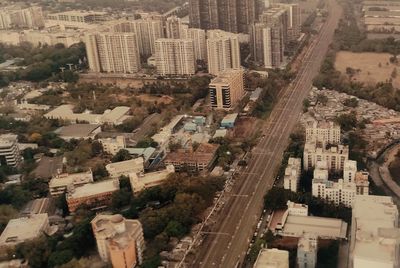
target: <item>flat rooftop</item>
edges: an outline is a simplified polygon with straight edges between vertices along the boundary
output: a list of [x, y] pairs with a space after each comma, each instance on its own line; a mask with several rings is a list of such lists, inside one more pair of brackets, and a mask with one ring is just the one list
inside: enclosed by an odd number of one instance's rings
[[72, 199], [83, 198], [100, 194], [119, 190], [119, 180], [110, 179], [108, 180], [107, 180], [95, 183], [86, 184], [82, 186], [78, 187], [75, 188], [67, 193], [67, 199]]
[[72, 137], [86, 137], [90, 135], [95, 130], [101, 126], [97, 124], [71, 124], [73, 125], [64, 126], [60, 128], [59, 128], [54, 132], [61, 136]]
[[273, 249], [261, 249], [258, 256], [253, 268], [289, 268], [289, 252], [285, 250]]
[[310, 216], [301, 216], [289, 215], [287, 218], [283, 228], [283, 235], [286, 236], [301, 237], [303, 233], [308, 233], [316, 235], [319, 237], [324, 238], [342, 239], [346, 238], [347, 228], [347, 223], [339, 219], [331, 218], [320, 217]]
[[32, 239], [37, 237], [47, 228], [48, 222], [48, 216], [46, 212], [42, 214], [38, 214], [32, 215], [28, 217], [24, 217], [10, 220], [2, 233], [0, 237], [0, 246], [14, 245], [15, 244], [20, 243], [26, 240]]

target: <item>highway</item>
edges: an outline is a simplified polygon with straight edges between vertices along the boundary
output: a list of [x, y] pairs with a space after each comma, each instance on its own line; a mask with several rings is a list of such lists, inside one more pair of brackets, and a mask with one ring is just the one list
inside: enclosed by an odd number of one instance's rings
[[330, 0], [328, 9], [330, 13], [324, 25], [308, 47], [303, 60], [303, 64], [294, 80], [283, 92], [263, 128], [263, 137], [257, 146], [253, 148], [249, 165], [239, 176], [234, 183], [230, 196], [219, 213], [214, 220], [215, 222], [207, 234], [203, 234], [204, 239], [201, 245], [197, 247], [195, 256], [186, 259], [187, 267], [194, 267], [209, 268], [216, 267], [229, 268], [240, 267], [244, 260], [247, 249], [263, 209], [263, 198], [265, 194], [273, 185], [275, 172], [281, 163], [283, 153], [288, 143], [289, 136], [293, 128], [299, 121], [301, 113], [303, 100], [308, 94], [311, 88], [313, 79], [317, 74], [323, 59], [333, 38], [334, 31], [341, 16], [341, 8], [334, 0]]

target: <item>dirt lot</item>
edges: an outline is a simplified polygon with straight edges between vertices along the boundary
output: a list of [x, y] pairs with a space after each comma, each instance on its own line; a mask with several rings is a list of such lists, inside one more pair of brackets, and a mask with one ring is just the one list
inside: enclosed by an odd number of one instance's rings
[[[354, 53], [345, 51], [337, 52], [335, 64], [335, 68], [342, 73], [346, 75], [346, 68], [350, 67], [356, 70], [360, 70], [351, 78], [355, 81], [358, 81], [374, 85], [378, 82], [383, 82], [389, 80], [395, 67], [398, 73], [397, 77], [393, 80], [393, 84], [395, 88], [400, 88], [400, 64], [391, 64], [389, 60], [391, 55], [387, 53]], [[380, 63], [381, 67], [378, 67]]]
[[233, 130], [233, 137], [236, 139], [244, 139], [252, 136], [255, 132], [258, 121], [256, 118], [252, 117], [240, 117], [235, 124], [235, 128]]
[[150, 102], [154, 103], [154, 102], [166, 104], [170, 104], [173, 100], [173, 98], [169, 96], [164, 95], [156, 96], [145, 94], [143, 94], [136, 97], [141, 100], [146, 102]]

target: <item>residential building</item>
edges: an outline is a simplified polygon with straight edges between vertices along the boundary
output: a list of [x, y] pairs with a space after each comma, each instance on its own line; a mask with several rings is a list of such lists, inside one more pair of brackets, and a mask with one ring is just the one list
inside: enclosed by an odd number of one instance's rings
[[355, 182], [355, 178], [357, 171], [357, 161], [351, 160], [347, 160], [346, 162], [345, 160], [343, 171], [343, 178], [344, 182], [348, 183], [349, 182]]
[[211, 81], [209, 85], [210, 95], [210, 103], [212, 108], [217, 109], [231, 109], [235, 107], [245, 94], [244, 87], [244, 71], [240, 69], [235, 70], [231, 69], [220, 72], [218, 76]]
[[225, 31], [233, 32], [248, 33], [248, 25], [254, 22], [256, 18], [256, 0], [212, 0], [208, 1], [200, 0], [189, 0], [189, 11], [190, 27], [199, 28], [207, 30], [212, 29], [221, 29]]
[[306, 233], [300, 238], [298, 242], [297, 255], [297, 260], [298, 268], [315, 268], [317, 263], [318, 241], [318, 237], [312, 234], [308, 234]]
[[284, 189], [287, 189], [297, 193], [298, 190], [299, 182], [301, 174], [301, 158], [295, 158], [289, 157], [288, 162], [284, 175]]
[[70, 11], [48, 14], [47, 17], [49, 20], [60, 21], [68, 22], [89, 23], [95, 23], [102, 22], [107, 20], [107, 13], [103, 12], [87, 11], [76, 10], [72, 10]]
[[192, 148], [180, 150], [176, 152], [172, 152], [168, 153], [164, 161], [166, 165], [173, 165], [176, 172], [182, 171], [193, 172], [197, 172], [206, 171], [211, 169], [215, 161], [216, 157], [216, 153], [220, 145], [215, 144], [201, 143], [198, 148], [194, 152]]
[[307, 142], [304, 147], [303, 160], [303, 166], [304, 170], [308, 170], [315, 167], [316, 163], [319, 161], [326, 161], [328, 166], [328, 170], [335, 171], [342, 171], [344, 167], [344, 163], [348, 160], [349, 153], [349, 149], [347, 145], [333, 145], [329, 147], [321, 147], [317, 146], [314, 142]]
[[298, 3], [278, 3], [274, 5], [276, 5], [279, 7], [286, 9], [287, 13], [287, 17], [286, 15], [287, 21], [286, 25], [287, 27], [287, 41], [295, 41], [300, 37], [301, 29], [301, 11]]
[[281, 7], [277, 6], [273, 6], [264, 11], [260, 14], [259, 18], [259, 22], [264, 23], [267, 27], [280, 28], [281, 32], [283, 45], [286, 45], [288, 40], [287, 35], [288, 37], [288, 24], [287, 26], [288, 20], [288, 14], [286, 8]]
[[91, 183], [94, 181], [92, 171], [89, 171], [85, 172], [69, 174], [67, 173], [57, 174], [53, 175], [52, 179], [49, 182], [49, 191], [52, 196], [58, 196], [66, 192], [68, 186], [72, 185], [76, 187], [82, 186], [86, 184]]
[[165, 23], [166, 31], [166, 38], [175, 39], [184, 39], [188, 38], [187, 35], [188, 28], [187, 25], [183, 24], [181, 20], [181, 19], [176, 16], [171, 16], [166, 19]]
[[102, 114], [93, 114], [86, 111], [83, 113], [74, 113], [73, 111], [74, 105], [65, 104], [57, 107], [48, 113], [44, 114], [44, 117], [50, 119], [56, 119], [68, 121], [72, 123], [82, 122], [86, 122], [90, 124], [101, 124], [120, 125], [126, 120], [132, 118], [128, 114], [130, 111], [130, 107], [122, 106], [118, 106], [111, 110], [107, 110]]
[[85, 184], [85, 185], [77, 187], [70, 185], [67, 190], [66, 198], [68, 207], [70, 213], [74, 213], [79, 207], [84, 206], [94, 209], [100, 209], [111, 205], [113, 193], [119, 190], [119, 181], [116, 179], [111, 179], [109, 180], [101, 181], [101, 182]]
[[193, 40], [189, 39], [168, 39], [164, 38], [162, 39], [158, 39], [155, 44], [155, 53], [157, 73], [161, 75], [191, 75], [195, 74], [195, 66], [194, 47]]
[[71, 125], [63, 126], [55, 130], [54, 133], [58, 134], [60, 138], [69, 141], [73, 139], [77, 139], [78, 140], [83, 139], [85, 140], [90, 139], [94, 139], [96, 135], [100, 133], [101, 131], [101, 125], [95, 124], [73, 124]]
[[97, 32], [86, 34], [85, 43], [90, 70], [94, 72], [119, 73], [136, 73], [141, 69], [138, 42], [135, 34], [131, 33]]
[[141, 264], [143, 260], [143, 252], [145, 248], [145, 242], [143, 234], [143, 229], [141, 223], [137, 220], [125, 219], [121, 214], [109, 215], [104, 215], [98, 214], [91, 222], [93, 232], [96, 242], [99, 255], [104, 262], [110, 262], [113, 268], [130, 268]]
[[266, 35], [264, 35], [264, 29], [266, 28], [266, 24], [258, 22], [253, 24], [249, 26], [250, 28], [250, 53], [251, 51], [252, 60], [257, 63], [265, 65], [264, 64], [264, 44], [270, 46], [270, 44], [267, 44]]
[[137, 173], [144, 172], [144, 161], [142, 157], [137, 157], [139, 158], [136, 158], [124, 161], [112, 163], [106, 165], [106, 169], [108, 172], [111, 178], [113, 178], [117, 179], [121, 176], [128, 176], [132, 173]]
[[262, 248], [259, 253], [255, 263], [254, 262], [253, 268], [289, 268], [289, 252], [285, 250], [281, 250], [274, 248], [272, 249]]
[[194, 28], [190, 28], [188, 29], [187, 30], [187, 38], [193, 40], [194, 48], [194, 54], [195, 60], [207, 61], [207, 51], [206, 34], [205, 30], [201, 29]]
[[40, 214], [31, 215], [27, 217], [23, 217], [10, 220], [0, 236], [0, 247], [14, 246], [20, 243], [30, 240], [34, 239], [45, 233], [49, 228], [49, 221], [47, 213]]
[[357, 195], [369, 195], [369, 183], [368, 176], [369, 178], [369, 173], [364, 171], [358, 171], [355, 176], [356, 192]]
[[165, 37], [163, 26], [163, 21], [160, 19], [155, 19], [150, 17], [137, 20], [129, 21], [118, 21], [111, 26], [112, 31], [119, 33], [134, 33], [138, 44], [139, 54], [146, 57], [153, 55], [155, 52], [155, 40]]
[[17, 5], [9, 6], [0, 8], [0, 30], [14, 29], [27, 28], [33, 29], [34, 28], [40, 28], [44, 27], [44, 17], [42, 12], [42, 8], [40, 6], [36, 6], [24, 7]]
[[126, 145], [125, 138], [124, 136], [117, 136], [112, 138], [108, 138], [98, 139], [98, 141], [102, 144], [103, 150], [104, 152], [108, 154], [113, 155], [117, 154], [121, 149], [125, 149]]
[[207, 31], [208, 38], [207, 41], [207, 54], [208, 70], [210, 74], [217, 75], [221, 72], [230, 69], [238, 69], [241, 67], [240, 58], [240, 50], [239, 41], [237, 35], [218, 30]]
[[321, 121], [314, 120], [306, 122], [306, 142], [315, 142], [319, 146], [325, 146], [331, 144], [335, 145], [340, 144], [341, 134], [341, 130], [339, 125], [331, 121], [327, 122], [328, 121]]
[[0, 135], [0, 166], [3, 165], [14, 167], [18, 166], [21, 162], [21, 157], [20, 152], [18, 146], [17, 135], [11, 134], [2, 134], [4, 135]]
[[389, 267], [393, 268], [399, 266], [399, 243], [400, 233], [398, 227], [399, 212], [391, 197], [385, 196], [378, 196], [371, 195], [367, 196], [356, 196], [352, 212], [351, 237], [349, 253], [349, 267], [357, 268], [374, 267]]
[[173, 165], [168, 165], [165, 169], [153, 172], [145, 173], [132, 173], [129, 175], [130, 183], [132, 190], [133, 194], [149, 188], [160, 185], [161, 184], [169, 177], [169, 175], [175, 172], [175, 169]]
[[283, 66], [284, 60], [284, 41], [282, 33], [282, 27], [272, 26], [263, 28], [262, 33], [263, 50], [264, 60], [263, 64], [265, 68], [279, 68]]

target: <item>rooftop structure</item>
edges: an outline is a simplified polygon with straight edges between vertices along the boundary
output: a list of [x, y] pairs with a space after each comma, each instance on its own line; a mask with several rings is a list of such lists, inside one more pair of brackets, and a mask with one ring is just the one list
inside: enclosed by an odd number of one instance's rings
[[0, 237], [0, 247], [5, 246], [12, 246], [25, 241], [33, 239], [39, 236], [48, 230], [49, 226], [48, 215], [45, 213], [39, 214], [32, 215], [28, 217], [24, 217], [10, 220], [2, 233]]
[[143, 231], [141, 223], [137, 220], [128, 220], [118, 214], [114, 215], [102, 215], [98, 214], [91, 222], [94, 236], [96, 240], [98, 252], [102, 260], [106, 262], [111, 262], [113, 267], [119, 268], [122, 267], [134, 267], [138, 264], [141, 264], [143, 259], [143, 252], [145, 248], [145, 243], [143, 235]]
[[57, 196], [62, 194], [66, 191], [68, 186], [73, 185], [76, 187], [81, 186], [85, 184], [93, 182], [93, 176], [92, 171], [86, 171], [88, 172], [84, 172], [71, 174], [66, 173], [62, 174], [55, 174], [49, 182], [49, 190], [51, 195], [53, 196]]
[[94, 139], [96, 135], [97, 134], [101, 132], [101, 125], [93, 124], [71, 124], [73, 125], [69, 125], [61, 127], [54, 131], [56, 132], [59, 136], [65, 140], [78, 139]]
[[339, 125], [331, 121], [320, 121], [314, 120], [306, 122], [306, 142], [315, 142], [319, 146], [323, 147], [329, 144], [333, 145], [334, 144], [340, 144], [341, 130]]
[[143, 158], [145, 163], [147, 163], [152, 157], [156, 151], [156, 148], [152, 147], [147, 147], [145, 148], [126, 148], [130, 155], [134, 156], [136, 158], [141, 157]]
[[94, 183], [86, 184], [77, 188], [72, 186], [68, 187], [68, 191], [66, 197], [67, 202], [69, 211], [72, 213], [76, 211], [76, 209], [83, 205], [97, 209], [105, 207], [111, 204], [112, 196], [114, 192], [119, 190], [119, 181], [112, 179]]
[[356, 268], [373, 267], [398, 267], [399, 263], [399, 253], [398, 248], [399, 238], [398, 219], [399, 215], [398, 210], [391, 197], [383, 196], [371, 196], [357, 196], [355, 200], [352, 215], [351, 241], [350, 248], [350, 260], [352, 267]]
[[349, 149], [347, 145], [336, 145], [327, 147], [323, 147], [317, 146], [316, 142], [307, 142], [304, 147], [303, 160], [303, 166], [304, 170], [308, 170], [311, 168], [315, 167], [317, 162], [325, 159], [328, 165], [328, 169], [334, 171], [343, 171], [345, 161], [348, 160], [349, 153]]
[[131, 187], [134, 193], [139, 192], [147, 188], [150, 188], [161, 184], [167, 179], [169, 175], [175, 172], [175, 169], [173, 165], [169, 165], [163, 170], [147, 173], [138, 173], [140, 174], [133, 173], [129, 175]]
[[45, 118], [52, 119], [58, 119], [70, 121], [73, 123], [80, 122], [87, 122], [90, 124], [101, 124], [106, 123], [116, 125], [122, 124], [126, 119], [131, 118], [127, 115], [131, 109], [129, 107], [119, 106], [111, 110], [107, 110], [102, 114], [95, 114], [84, 112], [86, 113], [73, 113], [73, 105], [65, 104], [66, 105], [61, 105], [49, 112], [44, 115]]
[[113, 178], [117, 179], [121, 176], [128, 176], [132, 173], [139, 173], [144, 171], [144, 159], [141, 157], [137, 157], [139, 158], [136, 158], [124, 161], [112, 163], [106, 165], [106, 168], [109, 173], [110, 177]]
[[289, 268], [289, 252], [285, 250], [273, 249], [265, 249], [265, 248], [260, 250], [259, 254], [255, 263], [254, 264], [253, 268]]

